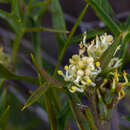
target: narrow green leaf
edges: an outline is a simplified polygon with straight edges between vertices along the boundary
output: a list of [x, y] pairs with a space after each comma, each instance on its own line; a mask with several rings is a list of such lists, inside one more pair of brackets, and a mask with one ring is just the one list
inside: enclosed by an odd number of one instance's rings
[[1, 112], [5, 111], [3, 110], [6, 109], [6, 105], [7, 101], [6, 98], [7, 100], [7, 89], [3, 89], [2, 93], [0, 97], [0, 112]]
[[1, 79], [0, 86], [0, 90], [1, 88], [5, 82], [6, 80], [5, 79]]
[[[50, 9], [52, 17], [52, 20], [53, 28], [57, 30], [66, 30], [66, 26], [65, 21], [63, 14], [62, 9], [60, 5], [59, 0], [52, 0], [51, 3]], [[56, 38], [58, 42], [59, 48], [60, 46], [60, 50], [63, 48], [64, 44], [63, 40], [67, 37], [66, 36], [65, 34], [56, 34]]]
[[[56, 117], [55, 108], [53, 108], [57, 106], [54, 106], [52, 100], [49, 99], [51, 99], [50, 96], [51, 96], [50, 93], [47, 92], [44, 96], [45, 100], [45, 104], [48, 115], [49, 120], [50, 124], [50, 126], [51, 130], [57, 130], [57, 122]], [[53, 98], [53, 100], [54, 100], [54, 99]]]
[[41, 96], [45, 94], [49, 87], [44, 84], [42, 85], [35, 90], [28, 99], [23, 108], [21, 109], [22, 111], [37, 101]]
[[12, 2], [11, 6], [12, 4], [11, 15], [16, 17], [16, 19], [17, 17], [20, 22], [21, 20], [20, 13], [19, 0], [12, 0]]
[[35, 84], [39, 84], [38, 79], [32, 77], [22, 76], [15, 75], [15, 74], [11, 72], [1, 64], [0, 65], [0, 77], [8, 80], [20, 80], [24, 81]]
[[18, 52], [21, 39], [22, 39], [23, 33], [22, 32], [18, 34], [17, 33], [13, 42], [12, 53], [12, 58], [11, 56], [12, 60], [12, 65], [13, 63], [12, 68], [14, 71], [16, 67], [17, 51]]
[[[38, 63], [39, 62], [40, 64], [41, 60], [41, 43], [40, 36], [40, 32], [36, 31], [35, 31], [33, 32], [32, 33], [32, 39], [34, 51], [34, 55]], [[40, 25], [39, 21], [35, 20], [34, 18], [30, 18], [30, 24], [32, 28], [37, 28], [39, 25], [40, 27]]]
[[83, 109], [83, 112], [87, 120], [89, 125], [92, 130], [97, 130], [93, 116], [91, 112], [87, 106]]
[[110, 14], [106, 13], [106, 10], [105, 12], [102, 5], [101, 7], [97, 0], [86, 0], [84, 1], [88, 2], [88, 5], [89, 3], [91, 7], [95, 10], [97, 14], [109, 28], [116, 36], [119, 35], [119, 34], [121, 31], [120, 27], [117, 25], [109, 15]]
[[128, 47], [128, 43], [129, 43], [127, 39], [126, 40], [126, 36], [125, 38], [121, 40], [121, 45], [119, 53], [119, 58], [122, 59], [122, 64], [120, 68], [120, 71], [125, 61], [125, 57], [127, 52]]
[[50, 32], [59, 33], [68, 34], [70, 32], [66, 30], [58, 30], [44, 27], [35, 27], [33, 28], [26, 28], [26, 32], [35, 32], [39, 31]]
[[60, 5], [59, 0], [52, 0], [51, 5], [50, 9], [51, 8], [52, 19], [54, 28], [57, 29], [62, 29], [66, 30], [64, 17], [63, 14], [62, 9]]
[[55, 104], [55, 108], [57, 109], [58, 112], [60, 109], [60, 105], [58, 96], [57, 96], [55, 92], [54, 94], [55, 90], [54, 87], [57, 86], [55, 87], [59, 86], [63, 86], [62, 85], [59, 81], [55, 79], [47, 73], [43, 67], [40, 67], [42, 66], [38, 63], [37, 62], [31, 53], [32, 60], [34, 64], [34, 65], [36, 68], [38, 72], [44, 79], [50, 83], [50, 86], [52, 86], [50, 91], [48, 92], [51, 94], [51, 98], [50, 99], [50, 96], [48, 100], [52, 100], [51, 99], [52, 98]]
[[44, 14], [47, 10], [49, 5], [51, 2], [51, 0], [39, 1], [41, 0], [35, 0], [31, 6], [29, 7], [32, 8], [32, 13], [30, 14], [32, 18], [34, 18], [38, 23], [40, 21], [41, 23], [41, 19]]
[[34, 0], [30, 0], [26, 3], [25, 7], [26, 5], [26, 12], [23, 17], [23, 20], [24, 26], [27, 26], [28, 21], [30, 17], [30, 15], [32, 12], [31, 11], [31, 7], [33, 3]]
[[97, 2], [99, 6], [103, 8], [104, 12], [110, 15], [111, 16], [115, 15], [115, 14], [110, 4], [109, 5], [109, 1], [107, 0], [103, 1], [105, 0], [95, 0], [95, 2]]
[[[46, 4], [47, 4], [48, 0], [43, 1], [37, 0], [38, 1], [34, 1], [33, 4], [29, 7], [33, 8], [37, 8], [38, 6], [38, 8]], [[38, 14], [38, 13], [37, 12], [37, 14]]]
[[129, 15], [125, 23], [125, 29], [130, 31], [130, 17]]
[[78, 130], [84, 130], [89, 129], [89, 127], [85, 118], [79, 109], [77, 103], [78, 105], [79, 100], [78, 102], [77, 100], [74, 95], [73, 95], [68, 92], [70, 106], [74, 117], [78, 128], [80, 129]]
[[[70, 109], [69, 103], [68, 100], [62, 105], [60, 113], [59, 112], [57, 118], [59, 123], [58, 127], [59, 129], [57, 130], [60, 130], [65, 127], [66, 122], [70, 112], [71, 112]], [[64, 118], [63, 119], [63, 117], [64, 117]]]
[[51, 76], [46, 72], [42, 66], [38, 63], [37, 62], [31, 53], [32, 60], [34, 65], [38, 72], [39, 73], [43, 76], [43, 79], [44, 77], [46, 81], [50, 81], [48, 82], [55, 86], [58, 85], [58, 86], [62, 86], [62, 84]]
[[83, 18], [87, 10], [88, 6], [89, 5], [86, 5], [78, 18], [71, 31], [71, 32], [68, 37], [61, 52], [55, 69], [54, 75], [56, 75], [57, 71], [60, 66], [62, 60], [65, 52], [68, 46], [69, 45], [72, 38], [80, 22]]
[[2, 128], [2, 130], [5, 129], [8, 123], [9, 114], [10, 110], [10, 106], [8, 105], [6, 109], [5, 109], [0, 117], [0, 128]]
[[7, 12], [2, 10], [0, 10], [0, 17], [9, 23], [13, 30], [18, 34], [20, 34], [23, 30], [23, 28], [21, 24], [21, 21], [17, 20], [19, 19], [16, 19], [11, 15]]
[[125, 58], [128, 48], [128, 44], [130, 41], [130, 17], [128, 17], [123, 27], [123, 34], [122, 43], [120, 48], [119, 57], [124, 60], [123, 61], [124, 63]]

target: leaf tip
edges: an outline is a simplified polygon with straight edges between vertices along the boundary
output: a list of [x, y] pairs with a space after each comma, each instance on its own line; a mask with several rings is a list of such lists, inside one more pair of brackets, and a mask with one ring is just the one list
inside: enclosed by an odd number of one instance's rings
[[26, 106], [22, 106], [24, 107], [20, 110], [23, 111], [26, 109]]

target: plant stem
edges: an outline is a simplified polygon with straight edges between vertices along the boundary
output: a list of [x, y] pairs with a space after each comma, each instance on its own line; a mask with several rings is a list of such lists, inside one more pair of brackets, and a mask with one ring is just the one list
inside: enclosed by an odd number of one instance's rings
[[96, 127], [97, 125], [98, 130], [110, 130], [110, 120], [106, 120], [108, 119], [104, 120], [100, 119], [98, 112], [98, 107], [96, 93], [96, 89], [93, 89], [91, 92], [91, 90], [88, 92], [87, 93], [88, 100], [90, 104], [91, 110], [92, 108], [92, 113], [95, 121]]
[[96, 98], [96, 89], [95, 91], [93, 90], [94, 91], [89, 91], [88, 95], [87, 93], [88, 97], [87, 95], [88, 99], [88, 100], [90, 104], [92, 111], [93, 116], [95, 121], [95, 123], [98, 129], [100, 124], [99, 122], [97, 109]]
[[64, 33], [68, 34], [70, 32], [66, 30], [58, 30], [50, 28], [42, 27], [34, 27], [32, 28], [28, 28], [27, 27], [26, 32], [31, 32], [44, 31], [49, 32], [60, 33]]
[[92, 130], [97, 130], [97, 128], [95, 124], [93, 116], [90, 111], [88, 107], [85, 107], [84, 114], [87, 120], [89, 125]]

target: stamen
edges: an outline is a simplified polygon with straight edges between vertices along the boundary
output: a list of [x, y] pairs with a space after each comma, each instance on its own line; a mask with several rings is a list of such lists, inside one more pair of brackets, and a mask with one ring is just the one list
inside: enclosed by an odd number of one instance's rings
[[68, 65], [65, 65], [64, 68], [66, 70], [70, 69], [69, 68]]
[[64, 73], [60, 70], [59, 70], [56, 72], [60, 75], [62, 75]]
[[98, 62], [100, 61], [96, 62], [96, 67], [99, 67], [100, 66], [100, 62]]
[[87, 81], [89, 85], [91, 82], [91, 80], [89, 79]]

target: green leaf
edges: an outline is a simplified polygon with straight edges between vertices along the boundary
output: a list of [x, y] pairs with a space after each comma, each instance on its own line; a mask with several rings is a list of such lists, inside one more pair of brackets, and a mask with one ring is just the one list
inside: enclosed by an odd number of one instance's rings
[[46, 86], [46, 84], [44, 84], [42, 85], [35, 90], [28, 99], [23, 108], [21, 109], [22, 111], [37, 101], [41, 96], [45, 94], [49, 87], [50, 86]]
[[[58, 128], [60, 130], [65, 127], [66, 122], [68, 117], [70, 113], [70, 108], [68, 100], [63, 104], [63, 107], [62, 105], [61, 110], [57, 117], [59, 123]], [[63, 117], [64, 117], [64, 118], [63, 119]]]
[[123, 39], [122, 39], [121, 43], [122, 42], [119, 53], [119, 58], [122, 59], [122, 65], [120, 66], [124, 66], [123, 65], [127, 51], [128, 47], [128, 43], [129, 43], [127, 40]]
[[47, 10], [49, 5], [51, 2], [51, 0], [39, 1], [41, 0], [35, 0], [30, 7], [31, 9], [32, 7], [32, 13], [30, 14], [32, 18], [34, 18], [38, 23], [39, 21], [42, 22], [40, 21], [42, 17]]
[[91, 129], [93, 130], [97, 130], [93, 116], [91, 112], [87, 106], [86, 106], [83, 111], [86, 118]]
[[99, 6], [103, 8], [104, 12], [110, 15], [111, 16], [115, 15], [114, 11], [113, 10], [108, 1], [108, 0], [103, 1], [105, 0], [95, 0], [95, 2], [97, 2]]
[[[51, 86], [51, 90], [48, 92], [51, 96], [55, 104], [55, 108], [56, 108], [58, 112], [60, 108], [59, 105], [60, 107], [59, 100], [59, 99], [55, 92], [55, 87], [59, 86], [63, 86], [62, 85], [59, 81], [55, 79], [47, 73], [45, 69], [38, 63], [37, 62], [31, 53], [32, 60], [34, 64], [34, 65], [36, 68], [39, 74], [48, 82], [49, 82], [50, 86]], [[49, 98], [48, 100], [50, 100]]]
[[3, 89], [3, 91], [0, 97], [0, 112], [1, 112], [5, 111], [3, 110], [6, 109], [6, 104], [7, 102], [6, 98], [7, 100], [7, 89]]
[[[108, 13], [103, 7], [104, 7], [104, 5], [102, 7], [99, 3], [99, 0], [84, 0], [89, 3], [87, 4], [91, 4], [89, 5], [94, 9], [96, 13], [103, 21], [109, 28], [116, 36], [119, 35], [119, 34], [121, 31], [120, 27], [117, 25]], [[107, 1], [103, 2], [103, 4], [106, 2]]]
[[[60, 5], [59, 0], [52, 0], [51, 3], [50, 9], [52, 17], [52, 20], [53, 28], [57, 30], [66, 30], [66, 26], [65, 21], [63, 14], [62, 9]], [[64, 34], [56, 34], [56, 38], [58, 42], [58, 44], [60, 48], [60, 51], [63, 47], [64, 45], [64, 42], [63, 42], [66, 37], [66, 35]]]
[[14, 18], [12, 15], [5, 11], [1, 10], [0, 11], [0, 17], [9, 23], [13, 30], [18, 34], [19, 34], [24, 31], [22, 25], [20, 20], [19, 22], [19, 19]]
[[20, 8], [19, 5], [20, 7], [19, 2], [20, 0], [12, 0], [12, 2], [11, 6], [12, 4], [11, 15], [16, 17], [16, 19], [17, 17], [20, 22], [21, 20], [20, 12]]
[[53, 105], [54, 101], [53, 103], [54, 99], [52, 101], [51, 98], [50, 92], [47, 92], [44, 96], [45, 100], [45, 104], [48, 115], [49, 120], [50, 124], [50, 126], [51, 130], [57, 130], [57, 123], [55, 109], [55, 107], [57, 106]]
[[32, 77], [22, 76], [15, 75], [15, 74], [11, 72], [1, 64], [0, 65], [0, 77], [8, 80], [20, 80], [34, 84], [39, 84], [38, 79]]
[[82, 11], [76, 22], [73, 27], [70, 34], [69, 35], [67, 39], [61, 52], [55, 69], [54, 75], [56, 75], [57, 71], [60, 66], [62, 60], [65, 52], [68, 46], [69, 45], [72, 38], [80, 22], [83, 18], [87, 10], [88, 6], [87, 4]]
[[109, 63], [113, 57], [114, 54], [117, 48], [120, 43], [121, 38], [122, 34], [120, 34], [117, 38], [109, 47], [102, 55], [100, 60], [102, 69], [102, 72], [105, 72], [107, 69]]
[[2, 130], [5, 129], [8, 123], [8, 119], [10, 110], [10, 106], [8, 105], [9, 106], [5, 109], [0, 117], [0, 128], [2, 128]]
[[44, 68], [36, 61], [32, 54], [31, 53], [32, 60], [35, 67], [38, 72], [42, 77], [43, 75], [43, 78], [54, 86], [58, 85], [56, 86], [62, 86], [62, 84], [58, 81], [48, 74]]
[[69, 31], [63, 30], [56, 30], [51, 28], [41, 27], [35, 27], [31, 28], [26, 28], [26, 30], [24, 31], [29, 32], [40, 32], [38, 31], [48, 32], [61, 33], [65, 34], [69, 33]]
[[1, 79], [0, 84], [0, 89], [1, 89], [6, 80], [5, 79]]
[[[37, 62], [40, 62], [41, 60], [41, 54], [40, 56], [41, 52], [41, 45], [40, 36], [40, 32], [36, 31], [34, 32], [32, 32], [32, 39], [34, 51], [35, 59], [36, 57]], [[30, 26], [31, 24], [32, 28], [35, 28], [36, 26], [36, 28], [40, 25], [38, 21], [33, 19], [34, 18], [30, 18]]]
[[130, 17], [129, 15], [125, 23], [125, 29], [130, 31]]
[[73, 93], [73, 95], [68, 92], [68, 94], [67, 94], [69, 98], [69, 102], [72, 112], [73, 115], [75, 119], [77, 126], [79, 129], [80, 130], [84, 130], [89, 129], [89, 127], [85, 118], [79, 108], [77, 104], [79, 103], [79, 99], [78, 101], [76, 97]]
[[128, 48], [128, 44], [130, 41], [130, 16], [128, 16], [128, 17], [123, 27], [125, 28], [123, 28], [124, 32], [123, 30], [123, 36], [122, 43], [120, 49], [119, 56], [122, 60], [123, 58], [123, 62], [126, 55]]
[[22, 39], [23, 33], [22, 32], [18, 34], [17, 33], [13, 42], [12, 53], [12, 58], [11, 56], [12, 62], [12, 67], [14, 71], [16, 67], [17, 53], [18, 52], [21, 39]]

